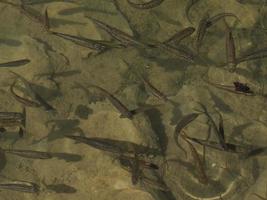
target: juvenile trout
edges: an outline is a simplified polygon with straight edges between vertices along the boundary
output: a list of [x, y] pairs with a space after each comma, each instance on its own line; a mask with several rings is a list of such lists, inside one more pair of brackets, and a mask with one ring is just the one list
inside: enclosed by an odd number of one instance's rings
[[8, 153], [23, 157], [27, 158], [36, 159], [51, 159], [52, 157], [52, 155], [48, 152], [34, 151], [30, 150], [26, 150], [10, 149], [3, 149], [5, 153]]
[[183, 138], [188, 144], [191, 151], [193, 157], [195, 161], [195, 164], [199, 174], [198, 176], [199, 182], [206, 185], [209, 181], [204, 168], [204, 165], [199, 157], [199, 154], [198, 153], [192, 144], [188, 141], [187, 136], [183, 136]]
[[0, 184], [0, 189], [14, 190], [16, 191], [30, 193], [38, 193], [40, 189], [40, 187], [36, 184], [31, 182], [21, 181], [11, 181], [13, 182], [1, 183]]
[[188, 28], [183, 29], [180, 31], [176, 33], [168, 39], [165, 41], [163, 43], [171, 45], [178, 45], [181, 41], [187, 37], [188, 37], [194, 33], [195, 32], [195, 28], [191, 27], [186, 27]]
[[89, 87], [93, 87], [99, 90], [112, 104], [121, 114], [121, 118], [127, 118], [132, 119], [133, 117], [133, 113], [123, 104], [115, 97], [106, 90], [98, 86], [94, 85], [90, 85]]
[[118, 45], [111, 44], [111, 42], [99, 40], [94, 40], [82, 37], [75, 36], [67, 34], [65, 34], [57, 32], [52, 32], [54, 35], [62, 38], [72, 42], [80, 46], [81, 46], [95, 50], [101, 52], [106, 50], [110, 48], [122, 48], [120, 47], [122, 46]]
[[160, 150], [158, 149], [152, 148], [145, 146], [136, 144], [132, 142], [120, 140], [116, 140], [104, 138], [97, 138], [95, 137], [91, 138], [80, 136], [74, 136], [68, 135], [70, 136], [64, 136], [77, 142], [78, 142], [86, 144], [97, 149], [109, 152], [121, 155], [129, 154], [148, 155], [156, 156], [162, 154]]
[[86, 16], [90, 19], [98, 26], [102, 29], [106, 31], [108, 33], [115, 39], [122, 43], [124, 45], [129, 46], [134, 45], [143, 47], [147, 47], [147, 45], [139, 41], [132, 36], [124, 32], [103, 22], [88, 16]]
[[234, 38], [233, 37], [232, 32], [226, 21], [225, 20], [226, 30], [226, 48], [225, 46], [226, 50], [226, 57], [227, 63], [229, 67], [231, 70], [235, 70], [237, 64], [236, 59], [236, 54]]
[[199, 115], [198, 113], [193, 113], [189, 114], [183, 117], [177, 124], [175, 128], [173, 138], [174, 136], [174, 140], [176, 144], [180, 149], [184, 151], [185, 155], [187, 155], [186, 151], [185, 151], [179, 143], [178, 138], [182, 130], [190, 123], [196, 119]]
[[29, 59], [20, 59], [22, 60], [17, 60], [4, 63], [0, 63], [0, 67], [16, 67], [25, 65], [31, 62], [30, 61]]
[[130, 4], [129, 5], [137, 9], [151, 9], [158, 6], [162, 3], [163, 3], [164, 0], [150, 0], [149, 2], [143, 3], [134, 3], [130, 0], [128, 0], [126, 1]]

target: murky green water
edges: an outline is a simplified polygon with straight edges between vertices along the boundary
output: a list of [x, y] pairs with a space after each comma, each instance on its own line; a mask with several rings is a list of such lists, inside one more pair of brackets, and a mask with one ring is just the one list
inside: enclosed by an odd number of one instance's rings
[[[0, 80], [1, 92], [0, 111], [9, 113], [0, 113], [1, 138], [0, 169], [0, 200], [71, 200], [138, 199], [172, 200], [176, 199], [235, 200], [267, 199], [266, 162], [267, 125], [266, 94], [266, 36], [267, 23], [265, 0], [154, 0], [150, 1], [126, 0], [75, 0], [69, 1], [25, 0], [22, 7], [20, 1], [2, 0], [0, 4]], [[192, 113], [198, 113], [190, 120], [186, 122], [186, 118]], [[203, 148], [202, 142], [214, 142]], [[203, 113], [203, 108], [207, 108], [207, 114]], [[19, 132], [24, 134], [20, 137]]]

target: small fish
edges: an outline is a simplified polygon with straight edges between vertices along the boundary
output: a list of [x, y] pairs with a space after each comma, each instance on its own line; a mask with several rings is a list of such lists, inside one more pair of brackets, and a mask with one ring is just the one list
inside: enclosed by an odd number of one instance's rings
[[4, 189], [17, 191], [21, 192], [32, 193], [39, 193], [40, 189], [40, 187], [36, 184], [31, 182], [21, 181], [10, 181], [12, 182], [0, 183], [0, 189]]
[[132, 170], [132, 181], [133, 185], [136, 185], [138, 182], [139, 178], [141, 175], [141, 171], [139, 163], [138, 156], [136, 153], [134, 156], [134, 159], [132, 161], [132, 168], [131, 166]]
[[[138, 162], [141, 168], [145, 168], [151, 170], [158, 170], [159, 168], [159, 166], [154, 163], [140, 159], [138, 157]], [[123, 166], [129, 167], [131, 163], [131, 161], [135, 159], [135, 157], [129, 156], [121, 155], [117, 158]]]
[[155, 46], [165, 51], [171, 55], [178, 58], [179, 59], [181, 59], [191, 63], [194, 63], [194, 56], [191, 54], [181, 49], [176, 48], [168, 44], [164, 43], [161, 43]]
[[[23, 98], [15, 94], [13, 89], [13, 93], [12, 91], [13, 87], [10, 89], [12, 93], [17, 100], [22, 103], [23, 102], [27, 104], [31, 105], [35, 107], [39, 107], [42, 106], [45, 110], [46, 111], [50, 111], [54, 112], [57, 110], [54, 108], [49, 104], [36, 92], [34, 90], [31, 83], [28, 82], [25, 78], [18, 74], [14, 72], [10, 71], [11, 73], [15, 75], [20, 79], [22, 80], [27, 89], [29, 89], [32, 94], [33, 94], [33, 98], [38, 101], [38, 103], [33, 101], [28, 100], [28, 102], [25, 98], [24, 101]], [[13, 84], [12, 86], [14, 86]]]
[[204, 80], [204, 81], [213, 86], [219, 89], [222, 89], [232, 93], [245, 95], [248, 96], [255, 96], [256, 94], [245, 84], [241, 83], [237, 81], [233, 83], [233, 86], [226, 85], [222, 84], [214, 83], [210, 81], [206, 80]]
[[50, 24], [49, 19], [47, 6], [45, 10], [44, 21], [44, 26], [48, 32], [50, 29]]
[[72, 3], [77, 3], [77, 1], [75, 0], [23, 0], [23, 4], [25, 5], [29, 5], [44, 4], [57, 2]]
[[12, 61], [4, 63], [0, 63], [0, 67], [16, 67], [25, 65], [31, 62], [30, 61], [29, 59], [22, 59], [20, 60]]
[[65, 184], [48, 184], [50, 185], [45, 184], [46, 189], [49, 190], [50, 190], [56, 193], [67, 193], [65, 194], [75, 193], [77, 192], [76, 188], [73, 187]]
[[90, 87], [93, 87], [99, 90], [104, 95], [121, 114], [120, 118], [127, 118], [132, 119], [133, 117], [133, 113], [124, 105], [115, 97], [107, 91], [104, 89], [98, 86], [94, 85], [90, 85]]
[[95, 50], [101, 52], [111, 48], [120, 48], [123, 46], [119, 45], [113, 44], [111, 42], [100, 40], [94, 40], [82, 37], [75, 36], [67, 34], [65, 34], [57, 32], [53, 32], [51, 33], [57, 36], [70, 41], [80, 46], [81, 46]]
[[147, 89], [156, 97], [166, 102], [167, 100], [168, 102], [168, 99], [166, 95], [165, 95], [151, 84], [145, 77], [141, 76], [140, 76]]
[[235, 44], [232, 32], [230, 28], [224, 19], [226, 27], [226, 57], [227, 63], [229, 67], [231, 70], [235, 70], [237, 64], [236, 61], [236, 53]]
[[188, 27], [184, 29], [183, 29], [180, 31], [176, 33], [168, 39], [165, 41], [163, 43], [171, 45], [175, 45], [175, 46], [179, 44], [182, 40], [191, 35], [195, 32], [195, 28], [193, 27]]
[[213, 25], [218, 21], [226, 17], [233, 17], [237, 19], [238, 19], [237, 16], [232, 13], [221, 13], [217, 14], [212, 17], [209, 17], [209, 14], [206, 13], [201, 19], [198, 26], [197, 30], [196, 43], [196, 48], [198, 53], [199, 51], [199, 49], [202, 44], [204, 37], [206, 34], [207, 29]]
[[197, 29], [196, 36], [196, 48], [198, 53], [200, 48], [200, 47], [202, 44], [204, 37], [206, 34], [207, 29], [209, 26], [208, 19], [209, 21], [209, 16], [210, 15], [206, 14], [200, 19]]
[[[227, 150], [228, 147], [225, 142], [224, 137], [224, 132], [220, 132], [220, 131], [215, 122], [209, 113], [207, 109], [202, 103], [198, 102], [201, 107], [202, 107], [203, 111], [203, 112], [207, 117], [211, 123], [218, 139], [221, 146], [224, 150]], [[221, 121], [220, 123], [222, 123]], [[222, 121], [222, 118], [221, 119]]]
[[259, 49], [250, 53], [247, 53], [243, 55], [239, 58], [237, 59], [237, 63], [239, 63], [247, 61], [259, 59], [263, 59], [263, 58], [267, 57], [266, 51], [267, 53], [267, 48], [265, 47], [261, 49]]
[[40, 107], [41, 105], [37, 102], [27, 99], [22, 97], [15, 93], [17, 92], [14, 91], [14, 87], [16, 83], [16, 81], [14, 81], [14, 82], [10, 87], [10, 91], [13, 96], [17, 101], [21, 103], [25, 106], [34, 107]]
[[34, 151], [30, 150], [26, 150], [10, 149], [3, 149], [5, 153], [8, 153], [23, 157], [27, 158], [36, 159], [51, 159], [52, 157], [52, 155], [48, 152]]
[[135, 154], [135, 153], [139, 155], [151, 155], [155, 156], [157, 155], [161, 155], [161, 151], [157, 149], [152, 148], [126, 141], [120, 140], [116, 140], [104, 138], [95, 138], [97, 137], [91, 138], [80, 136], [76, 136], [68, 135], [67, 138], [74, 140], [77, 142], [83, 143], [93, 147], [97, 149], [117, 154], [122, 155], [129, 153], [127, 154]]
[[126, 1], [130, 4], [129, 5], [137, 9], [150, 9], [154, 8], [158, 6], [162, 3], [163, 3], [164, 0], [151, 0], [145, 3], [134, 3], [130, 0], [128, 0]]
[[186, 136], [183, 136], [183, 138], [187, 143], [189, 146], [193, 157], [195, 161], [196, 167], [199, 173], [199, 174], [198, 178], [200, 183], [207, 185], [209, 181], [204, 168], [204, 165], [199, 157], [199, 155], [194, 147], [188, 140]]
[[88, 16], [86, 16], [90, 19], [98, 26], [102, 29], [106, 31], [108, 33], [115, 39], [122, 43], [123, 45], [128, 46], [133, 46], [131, 45], [145, 47], [149, 46], [139, 41], [132, 36], [124, 32], [103, 22]]
[[183, 117], [177, 124], [175, 128], [174, 135], [174, 141], [175, 141], [177, 146], [185, 152], [185, 154], [187, 154], [185, 150], [183, 149], [179, 143], [178, 138], [182, 130], [190, 123], [196, 119], [199, 115], [199, 113], [192, 113], [190, 114], [189, 114]]
[[243, 146], [229, 143], [225, 143], [225, 145], [227, 148], [225, 149], [221, 147], [220, 143], [214, 141], [210, 141], [199, 139], [194, 138], [190, 137], [186, 137], [189, 139], [194, 142], [202, 145], [205, 146], [221, 151], [224, 151], [232, 153], [246, 153], [252, 149], [254, 147], [247, 146]]

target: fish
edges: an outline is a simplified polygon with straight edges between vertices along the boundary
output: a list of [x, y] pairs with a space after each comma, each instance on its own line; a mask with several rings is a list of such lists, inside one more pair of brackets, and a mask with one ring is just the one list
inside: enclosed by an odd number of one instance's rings
[[77, 189], [71, 186], [64, 184], [45, 184], [46, 189], [49, 190], [50, 190], [56, 193], [66, 193], [66, 194], [68, 193], [69, 194], [78, 192], [77, 191]]
[[231, 70], [235, 70], [237, 64], [236, 61], [236, 53], [235, 44], [232, 32], [230, 28], [224, 19], [226, 27], [226, 41], [225, 45], [226, 43], [225, 49], [226, 47], [226, 57], [227, 63], [229, 67]]
[[26, 5], [31, 5], [44, 4], [58, 2], [70, 3], [74, 3], [77, 4], [77, 1], [75, 0], [23, 0], [23, 4]]
[[[156, 164], [149, 161], [146, 161], [138, 158], [138, 162], [141, 168], [143, 168], [151, 170], [158, 170], [159, 168], [160, 167]], [[135, 159], [135, 157], [122, 155], [120, 155], [116, 158], [120, 161], [120, 164], [126, 167], [129, 167], [131, 165], [131, 161]]]
[[57, 36], [72, 42], [80, 46], [92, 49], [101, 52], [111, 48], [120, 48], [123, 46], [116, 44], [112, 44], [111, 42], [102, 40], [95, 40], [82, 37], [75, 36], [67, 34], [56, 32], [52, 32], [53, 35]]
[[141, 145], [136, 144], [132, 142], [120, 140], [116, 140], [104, 138], [91, 137], [91, 138], [80, 136], [68, 135], [64, 137], [77, 141], [75, 142], [77, 142], [86, 144], [97, 149], [117, 154], [121, 155], [128, 154], [135, 154], [135, 153], [139, 155], [153, 155], [151, 156], [161, 155], [161, 151], [158, 149], [148, 147]]
[[163, 50], [169, 54], [173, 56], [191, 63], [194, 63], [194, 56], [191, 54], [181, 49], [176, 48], [171, 45], [165, 43], [161, 43], [157, 45], [156, 46], [156, 47], [162, 50]]
[[48, 152], [37, 151], [27, 150], [11, 149], [3, 149], [5, 153], [7, 153], [23, 157], [27, 158], [36, 159], [51, 159], [52, 157], [52, 155]]
[[0, 63], [0, 67], [16, 67], [23, 66], [31, 62], [29, 59], [21, 59], [19, 60], [11, 61], [3, 63]]
[[198, 53], [200, 48], [200, 47], [202, 44], [204, 37], [206, 34], [207, 29], [209, 26], [208, 22], [209, 18], [209, 14], [205, 14], [200, 20], [197, 28], [196, 35], [196, 49]]
[[226, 17], [233, 17], [240, 21], [237, 16], [232, 13], [221, 13], [217, 14], [212, 17], [211, 18], [207, 12], [200, 20], [197, 30], [196, 39], [196, 48], [198, 53], [200, 48], [200, 47], [202, 44], [204, 38], [206, 34], [207, 29], [213, 25], [218, 21]]
[[[29, 105], [35, 106], [33, 107], [38, 107], [42, 106], [43, 107], [45, 111], [49, 111], [56, 112], [56, 109], [49, 104], [36, 92], [34, 90], [31, 83], [28, 82], [25, 78], [18, 74], [12, 71], [9, 72], [13, 74], [16, 76], [23, 81], [23, 82], [27, 89], [29, 89], [33, 95], [33, 98], [39, 102], [36, 102], [24, 99], [20, 97], [14, 93], [14, 90], [12, 93], [17, 100], [22, 103], [23, 102], [24, 102], [26, 106], [28, 102]], [[11, 88], [13, 88], [12, 86]]]
[[132, 36], [124, 32], [101, 21], [96, 19], [89, 16], [85, 16], [87, 17], [91, 20], [99, 27], [105, 31], [110, 34], [111, 38], [112, 37], [123, 44], [123, 45], [128, 46], [134, 46], [147, 47], [148, 45], [143, 43], [136, 39]]
[[12, 95], [17, 101], [21, 103], [25, 106], [34, 107], [41, 107], [40, 103], [27, 99], [22, 97], [15, 93], [17, 92], [14, 91], [14, 87], [16, 83], [16, 81], [14, 81], [12, 85], [10, 87], [10, 91]]
[[195, 32], [195, 28], [193, 27], [187, 27], [176, 33], [168, 39], [163, 42], [163, 43], [171, 45], [175, 45], [174, 46], [179, 44], [182, 40], [191, 35]]
[[10, 181], [12, 182], [0, 183], [0, 189], [4, 189], [17, 191], [21, 192], [32, 193], [39, 193], [40, 189], [40, 187], [36, 184], [31, 182], [21, 181]]
[[198, 179], [200, 183], [207, 185], [209, 181], [204, 168], [204, 165], [199, 157], [199, 155], [193, 145], [188, 141], [187, 136], [183, 136], [183, 138], [187, 143], [189, 146], [193, 157], [195, 161], [196, 167], [198, 171]]
[[[202, 104], [203, 103], [198, 102], [200, 106], [201, 106], [204, 111], [203, 112], [207, 117], [211, 123], [218, 139], [221, 146], [224, 150], [227, 150], [228, 147], [225, 142], [224, 136], [224, 132], [220, 132], [220, 131], [215, 122], [211, 116], [208, 112], [207, 108]], [[222, 123], [221, 121], [220, 123]], [[222, 118], [221, 119], [222, 121]]]
[[156, 7], [163, 3], [164, 0], [151, 0], [145, 3], [133, 3], [131, 0], [127, 0], [128, 4], [132, 7], [138, 9], [151, 9]]
[[182, 118], [177, 124], [175, 128], [173, 138], [174, 136], [174, 141], [175, 141], [177, 146], [184, 151], [185, 154], [187, 155], [186, 151], [183, 149], [179, 143], [178, 138], [182, 130], [190, 123], [196, 119], [199, 115], [199, 113], [191, 113], [187, 115]]
[[220, 143], [214, 141], [210, 141], [194, 138], [190, 137], [186, 137], [189, 139], [194, 142], [199, 144], [205, 146], [221, 151], [229, 152], [231, 153], [235, 153], [239, 154], [246, 153], [252, 149], [253, 148], [252, 146], [248, 146], [238, 145], [230, 143], [225, 143], [225, 145], [227, 148], [225, 149], [221, 147]]
[[99, 90], [112, 104], [121, 114], [120, 116], [121, 118], [125, 118], [132, 119], [134, 114], [123, 104], [115, 97], [106, 90], [98, 86], [94, 85], [89, 85], [89, 87], [93, 87]]

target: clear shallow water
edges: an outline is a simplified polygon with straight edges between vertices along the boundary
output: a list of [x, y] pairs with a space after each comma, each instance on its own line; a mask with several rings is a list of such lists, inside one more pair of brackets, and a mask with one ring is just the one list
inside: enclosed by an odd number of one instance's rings
[[[208, 180], [207, 185], [200, 182], [201, 173], [186, 141], [179, 137], [179, 142], [187, 153], [187, 157], [177, 146], [174, 139], [175, 126], [186, 115], [200, 109], [199, 102], [205, 105], [215, 122], [219, 124], [218, 110], [224, 121], [225, 140], [230, 143], [242, 145], [266, 146], [266, 100], [264, 87], [266, 83], [265, 52], [256, 55], [263, 58], [241, 62], [234, 72], [222, 64], [226, 62], [225, 24], [222, 19], [208, 28], [197, 54], [196, 46], [197, 30], [174, 47], [194, 55], [194, 63], [181, 58], [176, 51], [161, 44], [177, 32], [188, 27], [197, 28], [201, 19], [208, 13], [211, 17], [224, 12], [236, 14], [240, 22], [234, 17], [227, 17], [226, 21], [232, 32], [235, 44], [236, 57], [240, 59], [244, 55], [266, 47], [265, 1], [216, 1], [200, 0], [191, 7], [186, 18], [186, 8], [189, 2], [178, 0], [166, 0], [154, 8], [143, 10], [131, 7], [126, 0], [109, 1], [105, 0], [96, 1], [54, 2], [41, 2], [36, 0], [27, 2], [33, 16], [44, 15], [46, 7], [49, 18], [50, 31], [91, 39], [105, 41], [111, 48], [99, 54], [96, 51], [74, 43], [45, 30], [42, 21], [28, 17], [14, 6], [1, 4], [0, 63], [27, 58], [31, 63], [15, 67], [1, 67], [0, 79], [1, 93], [1, 112], [22, 112], [24, 106], [11, 95], [9, 88], [15, 78], [8, 70], [16, 72], [32, 83], [33, 89], [55, 108], [57, 112], [47, 112], [43, 108], [26, 107], [26, 132], [22, 139], [18, 137], [18, 127], [10, 127], [0, 136], [1, 148], [10, 149], [31, 150], [65, 154], [56, 154], [50, 159], [30, 159], [6, 153], [1, 165], [1, 183], [13, 180], [33, 182], [40, 186], [40, 194], [34, 194], [1, 189], [1, 200], [26, 199], [51, 200], [66, 199], [172, 199], [220, 199], [220, 194], [222, 199], [260, 199], [252, 193], [265, 197], [266, 187], [265, 152], [245, 160], [232, 153], [206, 148], [204, 171]], [[142, 169], [142, 173], [149, 179], [139, 180], [137, 185], [133, 185], [131, 172], [124, 169], [113, 154], [66, 138], [65, 135], [81, 135], [87, 137], [98, 137], [129, 142], [157, 149], [160, 153], [152, 158], [148, 156], [141, 158], [159, 165], [159, 170]], [[121, 118], [118, 110], [95, 89], [87, 88], [91, 84], [99, 86], [111, 93], [131, 110], [144, 105], [158, 105], [133, 116], [133, 119]], [[183, 129], [188, 136], [201, 139], [206, 138], [210, 128], [206, 115], [201, 115]], [[120, 42], [99, 27], [91, 18], [97, 19], [130, 35], [132, 45], [121, 49]], [[230, 86], [236, 81], [247, 84], [258, 95], [248, 96], [217, 88], [203, 80]], [[166, 102], [154, 96], [138, 74], [145, 76], [153, 86], [170, 99]], [[202, 162], [203, 147], [192, 142]], [[210, 141], [217, 141], [215, 131], [211, 130]], [[19, 80], [16, 89], [25, 88]], [[29, 92], [27, 88], [17, 94]], [[167, 167], [162, 163], [169, 159]], [[134, 148], [130, 144], [126, 149]], [[155, 44], [146, 46], [142, 44]]]

